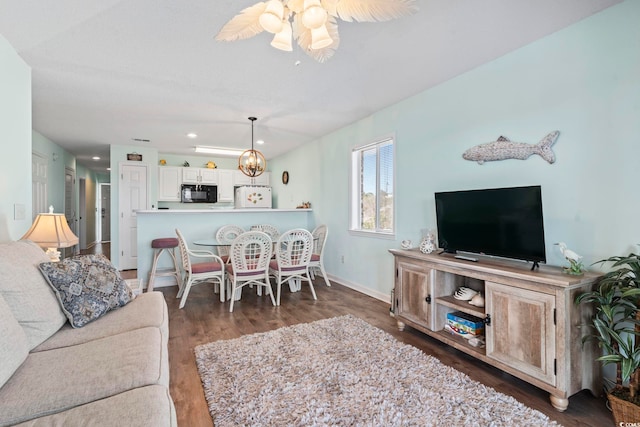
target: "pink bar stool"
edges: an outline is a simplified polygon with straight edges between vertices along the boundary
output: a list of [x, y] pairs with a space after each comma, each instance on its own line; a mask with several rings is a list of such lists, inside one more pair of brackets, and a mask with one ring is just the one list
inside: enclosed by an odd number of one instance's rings
[[[151, 246], [154, 250], [154, 255], [147, 288], [147, 292], [153, 291], [153, 283], [156, 276], [174, 276], [179, 287], [181, 284], [181, 276], [178, 262], [177, 261], [175, 253], [175, 248], [178, 247], [179, 243], [177, 238], [158, 238], [153, 240], [152, 241]], [[157, 269], [158, 260], [165, 249], [171, 257], [174, 265], [173, 269], [169, 268], [163, 269]]]

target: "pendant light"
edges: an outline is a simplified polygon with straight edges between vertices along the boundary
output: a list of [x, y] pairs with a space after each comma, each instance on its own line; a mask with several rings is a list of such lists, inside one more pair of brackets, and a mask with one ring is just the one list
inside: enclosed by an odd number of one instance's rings
[[258, 119], [255, 117], [251, 117], [247, 118], [251, 121], [251, 150], [245, 150], [240, 156], [238, 160], [238, 169], [244, 174], [250, 177], [256, 177], [262, 174], [266, 168], [266, 160], [262, 153], [254, 149], [254, 122]]

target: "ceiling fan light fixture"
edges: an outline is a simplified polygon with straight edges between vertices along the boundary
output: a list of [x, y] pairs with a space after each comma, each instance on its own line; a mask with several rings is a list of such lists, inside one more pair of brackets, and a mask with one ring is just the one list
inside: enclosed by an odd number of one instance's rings
[[263, 29], [268, 32], [275, 34], [279, 33], [282, 30], [283, 24], [284, 7], [281, 1], [277, 0], [270, 0], [267, 4], [265, 11], [261, 14], [259, 18], [259, 22]]
[[325, 24], [327, 20], [327, 12], [321, 5], [319, 0], [304, 0], [304, 10], [302, 16], [302, 22], [305, 27], [312, 30], [319, 28]]
[[292, 42], [292, 28], [290, 22], [284, 19], [283, 23], [282, 30], [275, 35], [271, 43], [271, 46], [280, 50], [287, 51], [293, 51]]
[[331, 45], [333, 41], [330, 36], [326, 27], [326, 25], [322, 25], [321, 27], [311, 30], [311, 49], [317, 50], [318, 49], [322, 49], [327, 47]]

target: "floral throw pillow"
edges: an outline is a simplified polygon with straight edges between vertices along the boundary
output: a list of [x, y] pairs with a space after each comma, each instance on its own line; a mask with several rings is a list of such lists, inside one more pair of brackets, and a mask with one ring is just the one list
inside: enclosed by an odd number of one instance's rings
[[109, 311], [123, 306], [132, 300], [132, 292], [117, 270], [104, 255], [99, 254], [95, 255], [83, 255], [71, 257], [58, 262], [47, 262], [39, 264], [39, 268], [55, 292], [64, 312], [74, 328], [79, 328], [100, 317]]

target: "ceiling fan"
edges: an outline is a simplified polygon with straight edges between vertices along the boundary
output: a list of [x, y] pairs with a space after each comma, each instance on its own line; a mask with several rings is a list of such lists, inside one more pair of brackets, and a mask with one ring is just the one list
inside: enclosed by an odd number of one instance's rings
[[265, 2], [260, 2], [243, 10], [224, 25], [215, 38], [219, 41], [232, 41], [250, 38], [264, 31], [275, 34], [271, 44], [274, 48], [286, 51], [292, 51], [292, 38], [310, 56], [319, 62], [323, 62], [332, 57], [340, 43], [337, 23], [338, 19], [349, 22], [381, 22], [409, 15], [417, 11], [414, 0], [269, 0]]

